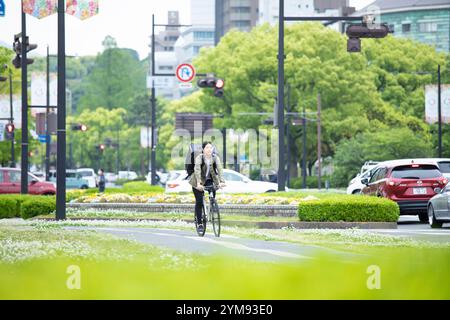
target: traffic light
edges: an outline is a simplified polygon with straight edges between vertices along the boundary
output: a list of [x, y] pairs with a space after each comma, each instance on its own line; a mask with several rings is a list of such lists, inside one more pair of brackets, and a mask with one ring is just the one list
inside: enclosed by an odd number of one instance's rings
[[347, 52], [361, 52], [361, 38], [383, 38], [387, 36], [391, 31], [387, 25], [385, 24], [378, 25], [377, 27], [370, 27], [365, 23], [360, 24], [352, 24], [347, 28], [346, 33], [348, 37], [347, 46]]
[[[14, 50], [16, 54], [16, 56], [12, 61], [13, 66], [18, 69], [21, 68], [22, 54], [22, 44], [20, 40], [21, 38], [21, 33], [14, 35], [13, 51]], [[29, 52], [37, 48], [37, 44], [30, 44], [29, 41], [29, 37], [26, 37], [26, 52]], [[32, 59], [27, 58], [27, 64], [31, 64], [35, 61]]]
[[11, 140], [13, 139], [15, 127], [14, 124], [10, 123], [8, 123], [5, 127], [6, 138], [7, 140]]
[[97, 150], [101, 153], [103, 153], [104, 149], [105, 151], [106, 146], [104, 144], [100, 144], [96, 146]]
[[198, 87], [203, 88], [214, 88], [214, 96], [221, 98], [224, 94], [224, 90], [223, 89], [225, 84], [223, 79], [217, 78], [213, 76], [208, 76], [208, 77], [200, 79], [197, 82]]
[[87, 127], [86, 125], [82, 124], [76, 124], [72, 125], [72, 130], [77, 131], [79, 131], [86, 132], [88, 128]]

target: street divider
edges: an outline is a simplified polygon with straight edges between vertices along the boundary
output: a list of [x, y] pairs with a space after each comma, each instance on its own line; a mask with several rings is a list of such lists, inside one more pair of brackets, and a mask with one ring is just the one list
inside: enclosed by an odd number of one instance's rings
[[398, 222], [400, 211], [398, 206], [395, 202], [385, 198], [381, 198], [365, 196], [338, 196], [340, 197], [317, 200], [305, 201], [299, 204], [298, 210], [298, 214], [300, 221], [315, 222]]
[[19, 195], [0, 195], [0, 218], [10, 218], [21, 217], [24, 219], [28, 219], [40, 215], [44, 215], [53, 213], [56, 209], [56, 200], [55, 196]]

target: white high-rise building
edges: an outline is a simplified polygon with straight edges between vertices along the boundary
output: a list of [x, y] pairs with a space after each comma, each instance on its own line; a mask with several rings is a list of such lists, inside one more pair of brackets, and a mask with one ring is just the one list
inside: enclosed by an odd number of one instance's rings
[[[295, 17], [304, 16], [308, 17], [321, 16], [340, 16], [349, 15], [354, 12], [354, 8], [348, 7], [350, 1], [346, 0], [285, 0], [285, 5], [284, 12], [285, 16]], [[260, 25], [266, 23], [273, 25], [277, 24], [279, 20], [279, 0], [259, 0], [259, 17], [258, 24]], [[341, 31], [341, 23], [333, 23], [329, 27], [337, 31]], [[297, 22], [285, 22], [286, 24], [293, 23], [299, 23]]]

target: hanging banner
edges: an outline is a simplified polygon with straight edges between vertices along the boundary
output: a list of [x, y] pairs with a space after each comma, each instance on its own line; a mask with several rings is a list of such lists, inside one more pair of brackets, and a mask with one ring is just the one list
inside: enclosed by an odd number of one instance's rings
[[[438, 122], [438, 90], [437, 85], [426, 85], [425, 88], [425, 119], [427, 123], [432, 124]], [[441, 85], [441, 115], [442, 123], [450, 123], [450, 85]]]
[[[20, 129], [21, 127], [21, 120], [22, 122], [21, 115], [22, 115], [21, 110], [22, 105], [21, 104], [21, 96], [17, 95], [13, 95], [13, 112], [14, 124], [16, 129]], [[10, 118], [10, 99], [9, 95], [0, 95], [0, 118], [4, 119], [6, 118]], [[0, 123], [6, 124], [10, 121], [8, 120], [0, 120]]]
[[66, 13], [74, 16], [80, 19], [80, 20], [84, 20], [94, 16], [98, 14], [99, 10], [99, 0], [66, 0]]
[[[47, 79], [46, 73], [32, 73], [31, 78], [31, 106], [46, 106], [47, 102]], [[50, 106], [57, 106], [57, 73], [50, 73]], [[33, 117], [37, 113], [41, 112], [45, 112], [45, 109], [32, 108], [31, 110]]]
[[51, 15], [57, 13], [57, 0], [22, 0], [23, 6], [23, 11], [28, 14], [40, 19]]

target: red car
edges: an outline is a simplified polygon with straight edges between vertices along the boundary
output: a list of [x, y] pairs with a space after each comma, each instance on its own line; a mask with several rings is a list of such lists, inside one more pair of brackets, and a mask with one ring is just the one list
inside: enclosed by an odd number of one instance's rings
[[[17, 194], [21, 192], [21, 170], [13, 168], [0, 168], [0, 194]], [[53, 183], [40, 181], [38, 178], [30, 173], [28, 173], [28, 190], [29, 194], [38, 195], [56, 195], [56, 189]]]
[[448, 181], [440, 171], [436, 164], [429, 162], [416, 162], [410, 160], [406, 161], [390, 161], [382, 163], [372, 174], [370, 178], [362, 179], [361, 182], [366, 185], [361, 192], [366, 195], [370, 195], [387, 198], [397, 202], [400, 208], [400, 215], [418, 215], [421, 222], [428, 222], [427, 204], [429, 199], [436, 195], [435, 188], [444, 188]]

